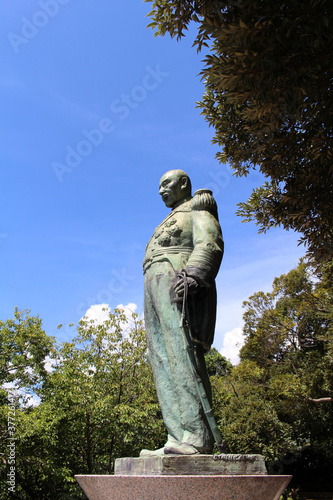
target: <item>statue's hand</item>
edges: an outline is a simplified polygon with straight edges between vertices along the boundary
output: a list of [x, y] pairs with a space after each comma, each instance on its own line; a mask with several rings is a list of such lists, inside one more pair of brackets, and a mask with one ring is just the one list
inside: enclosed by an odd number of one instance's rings
[[178, 297], [182, 297], [184, 294], [185, 286], [185, 282], [187, 282], [188, 292], [190, 294], [196, 293], [199, 290], [200, 286], [198, 282], [193, 278], [185, 275], [185, 276], [181, 275], [176, 283], [173, 287], [175, 292]]

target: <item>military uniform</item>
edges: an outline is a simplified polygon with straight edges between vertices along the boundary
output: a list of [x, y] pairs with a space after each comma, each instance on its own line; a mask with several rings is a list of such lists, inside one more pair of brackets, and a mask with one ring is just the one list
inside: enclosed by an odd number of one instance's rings
[[207, 190], [199, 190], [193, 197], [178, 204], [157, 228], [147, 245], [143, 264], [145, 279], [145, 298], [144, 310], [150, 363], [152, 368], [158, 397], [168, 434], [167, 446], [177, 443], [183, 443], [193, 446], [200, 452], [211, 452], [213, 440], [196, 388], [191, 365], [187, 350], [188, 344], [184, 330], [180, 325], [181, 309], [182, 305], [176, 296], [173, 287], [177, 280], [177, 273], [182, 269], [199, 284], [198, 290], [187, 298], [187, 311], [192, 342], [195, 347], [195, 355], [201, 378], [205, 387], [208, 399], [210, 399], [210, 387], [204, 361], [204, 354], [213, 342], [216, 314], [216, 295], [215, 278], [220, 265], [223, 253], [223, 242], [215, 202]]

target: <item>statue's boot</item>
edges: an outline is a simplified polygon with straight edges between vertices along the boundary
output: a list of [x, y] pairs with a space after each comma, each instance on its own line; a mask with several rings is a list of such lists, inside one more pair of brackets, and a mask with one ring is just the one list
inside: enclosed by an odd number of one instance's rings
[[165, 447], [163, 447], [161, 448], [156, 450], [152, 450], [144, 449], [140, 451], [140, 457], [158, 456], [160, 456], [164, 455], [164, 451]]
[[174, 443], [173, 445], [167, 446], [164, 447], [164, 454], [168, 454], [189, 455], [198, 454], [199, 452], [195, 447], [189, 444], [185, 443]]

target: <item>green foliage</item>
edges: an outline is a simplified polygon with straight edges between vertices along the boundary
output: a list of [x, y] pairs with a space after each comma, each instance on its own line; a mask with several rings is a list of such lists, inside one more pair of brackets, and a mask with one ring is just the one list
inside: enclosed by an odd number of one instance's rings
[[[49, 356], [54, 355], [54, 339], [46, 334], [42, 327], [42, 323], [39, 317], [30, 316], [30, 311], [21, 311], [15, 309], [13, 318], [4, 322], [0, 321], [0, 431], [1, 438], [0, 443], [0, 499], [8, 499], [7, 469], [9, 436], [9, 428], [14, 426], [16, 430], [15, 437], [19, 435], [22, 428], [24, 428], [25, 414], [30, 412], [29, 403], [29, 395], [35, 394], [46, 381], [48, 377], [46, 366]], [[16, 444], [16, 457], [18, 446]]]
[[280, 420], [272, 402], [266, 400], [261, 392], [258, 391], [253, 394], [239, 393], [239, 398], [233, 398], [226, 410], [222, 421], [223, 431], [223, 436], [231, 453], [251, 453], [258, 453], [264, 455], [266, 459], [273, 459], [277, 457], [280, 452], [293, 445], [290, 426], [284, 423]]
[[16, 389], [34, 390], [47, 376], [47, 372], [45, 368], [46, 359], [53, 351], [54, 338], [48, 336], [42, 328], [42, 321], [38, 317], [30, 317], [30, 311], [21, 311], [15, 309], [13, 319], [8, 319], [6, 322], [0, 321], [0, 382], [2, 387], [5, 384], [14, 384]]
[[272, 291], [267, 293], [259, 292], [250, 297], [245, 303], [244, 325], [245, 343], [240, 352], [241, 363], [232, 369], [230, 374], [212, 383], [216, 393], [214, 399], [214, 410], [224, 438], [232, 453], [262, 453], [269, 462], [269, 470], [273, 473], [288, 473], [294, 475], [294, 485], [310, 490], [326, 486], [327, 490], [333, 487], [331, 471], [333, 466], [333, 316], [333, 262], [316, 266], [302, 259], [297, 268], [274, 280]]
[[232, 368], [232, 364], [213, 347], [212, 347], [205, 356], [205, 360], [208, 376], [218, 375], [222, 375], [226, 374], [230, 372]]
[[281, 421], [274, 405], [270, 399], [265, 388], [265, 384], [263, 370], [252, 361], [244, 361], [239, 365], [234, 367], [229, 375], [223, 379], [212, 380], [213, 392], [213, 401], [214, 411], [223, 434], [223, 438], [227, 444], [230, 453], [260, 453], [268, 460], [272, 460], [278, 457], [284, 450], [295, 447], [292, 428], [288, 422]]
[[[143, 447], [150, 448], [160, 448], [166, 437], [150, 368], [146, 360], [146, 339], [141, 320], [133, 313], [131, 326], [122, 311], [116, 309], [102, 325], [83, 318], [77, 328], [77, 336], [70, 342], [63, 343], [54, 354], [54, 368], [37, 390], [42, 402], [36, 407], [17, 407], [16, 417], [17, 498], [28, 499], [85, 498], [74, 478], [74, 474], [105, 474], [112, 473], [115, 458], [122, 456], [136, 456]], [[2, 484], [6, 492], [5, 470], [2, 470]], [[4, 411], [4, 428], [6, 423], [6, 416]]]
[[[78, 330], [78, 336], [70, 343], [64, 344], [59, 353], [59, 363], [45, 390], [45, 400], [54, 402], [56, 397], [56, 404], [71, 408], [76, 414], [76, 422], [81, 421], [81, 430], [85, 436], [86, 444], [90, 443], [81, 454], [83, 470], [90, 472], [100, 467], [111, 472], [113, 459], [120, 456], [137, 455], [143, 446], [152, 447], [157, 434], [161, 429], [160, 421], [149, 418], [160, 414], [150, 368], [146, 359], [146, 341], [141, 319], [133, 314], [133, 327], [124, 332], [127, 320], [123, 312], [116, 310], [102, 325], [96, 325], [92, 322], [81, 321]], [[105, 465], [97, 464], [100, 460], [99, 453], [105, 454], [109, 457]], [[97, 462], [94, 464], [93, 454]]]
[[223, 149], [216, 155], [220, 162], [229, 162], [237, 175], [247, 175], [251, 168], [257, 167], [269, 180], [261, 187], [255, 190], [247, 203], [240, 203], [239, 213], [246, 221], [255, 220], [261, 232], [277, 225], [302, 232], [302, 240], [319, 262], [333, 257], [333, 217], [332, 204], [333, 186], [332, 163], [332, 82], [333, 12], [330, 0], [275, 2], [268, 0], [201, 0], [145, 0], [153, 2], [153, 8], [149, 15], [152, 21], [149, 25], [160, 35], [169, 34], [180, 39], [191, 21], [198, 23], [198, 33], [194, 44], [199, 51], [203, 46], [210, 46], [210, 52], [204, 60], [203, 77], [206, 89], [199, 106], [208, 122], [215, 130], [214, 142]]
[[287, 274], [275, 279], [272, 292], [267, 294], [260, 292], [253, 295], [244, 305], [246, 311], [244, 315], [245, 324], [244, 333], [247, 338], [246, 343], [241, 351], [241, 360], [251, 359], [264, 369], [266, 375], [271, 377], [273, 373], [285, 380], [281, 387], [280, 381], [272, 382], [272, 389], [281, 392], [285, 386], [288, 396], [293, 395], [299, 399], [330, 398], [333, 390], [332, 372], [333, 368], [332, 346], [333, 336], [333, 309], [332, 264], [326, 264], [316, 269], [312, 264], [301, 261], [298, 267]]

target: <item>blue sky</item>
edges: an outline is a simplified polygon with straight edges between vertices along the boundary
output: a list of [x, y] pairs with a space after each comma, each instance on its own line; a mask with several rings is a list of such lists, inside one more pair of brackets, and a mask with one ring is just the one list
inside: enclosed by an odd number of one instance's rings
[[113, 308], [120, 304], [135, 303], [140, 315], [143, 310], [143, 287], [142, 264], [145, 245], [155, 228], [168, 213], [158, 194], [159, 178], [169, 169], [182, 168], [190, 175], [194, 189], [207, 187], [213, 190], [218, 206], [225, 242], [225, 255], [218, 278], [218, 318], [214, 345], [233, 360], [242, 322], [242, 301], [256, 291], [269, 289], [274, 277], [289, 271], [304, 253], [304, 248], [297, 246], [297, 234], [278, 229], [259, 236], [255, 224], [244, 224], [235, 214], [237, 203], [247, 199], [253, 188], [263, 181], [256, 171], [246, 179], [235, 179], [227, 166], [220, 166], [215, 159], [216, 148], [210, 144], [213, 133], [195, 107], [204, 90], [199, 76], [203, 55], [192, 48], [195, 27], [181, 43], [169, 38], [154, 38], [146, 17], [151, 5], [137, 0], [114, 2], [107, 0], [12, 0], [0, 3], [1, 63], [0, 83], [1, 101], [1, 162], [3, 173], [0, 228], [1, 284], [0, 319], [12, 317], [15, 305], [42, 317], [45, 330], [62, 341], [70, 339], [70, 329], [56, 330], [57, 324], [77, 322], [91, 305], [104, 303]]

